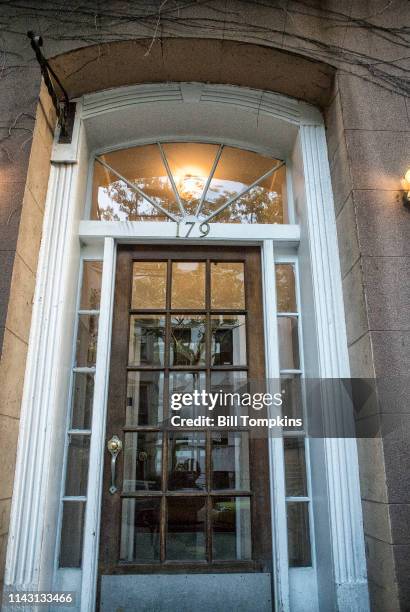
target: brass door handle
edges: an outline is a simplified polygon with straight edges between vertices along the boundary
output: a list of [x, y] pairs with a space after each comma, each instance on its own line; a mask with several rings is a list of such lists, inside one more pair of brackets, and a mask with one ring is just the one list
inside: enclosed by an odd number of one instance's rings
[[107, 449], [111, 455], [111, 485], [109, 489], [110, 494], [113, 494], [117, 492], [117, 488], [115, 482], [116, 461], [118, 455], [121, 451], [123, 446], [122, 441], [115, 434], [107, 443]]

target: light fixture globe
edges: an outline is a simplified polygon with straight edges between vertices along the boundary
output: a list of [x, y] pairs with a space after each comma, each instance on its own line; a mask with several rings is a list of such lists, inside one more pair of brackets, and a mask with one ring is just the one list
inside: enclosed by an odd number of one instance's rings
[[401, 181], [403, 191], [403, 195], [402, 200], [403, 200], [403, 204], [405, 207], [410, 209], [410, 167], [406, 172], [404, 176]]

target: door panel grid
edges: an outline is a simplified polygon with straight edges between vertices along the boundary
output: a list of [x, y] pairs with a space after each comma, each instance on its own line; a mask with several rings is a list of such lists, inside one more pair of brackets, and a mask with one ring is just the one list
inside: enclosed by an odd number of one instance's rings
[[108, 494], [110, 473], [107, 456], [104, 483], [100, 567], [101, 573], [118, 573], [175, 571], [269, 571], [271, 566], [267, 443], [250, 436], [248, 431], [169, 427], [171, 393], [218, 389], [233, 390], [251, 378], [262, 379], [264, 375], [263, 334], [261, 304], [260, 258], [258, 248], [237, 249], [194, 247], [185, 250], [120, 247], [117, 262], [117, 281], [113, 333], [107, 432], [107, 440], [115, 433], [124, 441], [124, 450], [118, 456], [116, 470], [118, 494]]

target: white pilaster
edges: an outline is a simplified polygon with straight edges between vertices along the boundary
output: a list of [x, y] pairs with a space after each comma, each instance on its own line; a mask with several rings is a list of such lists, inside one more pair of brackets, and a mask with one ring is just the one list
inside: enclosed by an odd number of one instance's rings
[[[306, 217], [308, 228], [313, 290], [318, 334], [318, 344], [319, 378], [342, 378], [350, 376], [343, 304], [340, 267], [337, 244], [337, 234], [324, 128], [320, 126], [301, 125], [300, 132], [306, 190]], [[344, 612], [365, 612], [369, 610], [359, 479], [356, 439], [329, 438], [324, 441], [333, 564], [337, 609]]]
[[[67, 406], [68, 378], [64, 369], [64, 358], [71, 360], [72, 334], [67, 328], [67, 312], [73, 305], [73, 292], [69, 282], [77, 277], [76, 263], [79, 257], [79, 243], [77, 235], [80, 201], [78, 200], [79, 178], [78, 156], [81, 131], [79, 118], [81, 109], [78, 104], [70, 157], [66, 155], [67, 145], [54, 144], [44, 218], [31, 320], [31, 324], [21, 411], [21, 416], [5, 575], [5, 588], [15, 591], [33, 591], [52, 586], [55, 539], [59, 491], [55, 488], [50, 500], [50, 482], [61, 482], [61, 475], [56, 473], [56, 468], [62, 460], [62, 456], [56, 461], [55, 446], [62, 429], [61, 423], [65, 421]], [[55, 157], [59, 146], [65, 147], [64, 155]], [[47, 557], [48, 571], [43, 573], [43, 561]], [[48, 511], [53, 507], [53, 519], [50, 524]]]
[[40, 558], [44, 532], [44, 512], [47, 496], [47, 482], [52, 460], [50, 453], [53, 416], [50, 412], [50, 406], [55, 406], [55, 398], [60, 338], [64, 331], [62, 327], [62, 303], [64, 295], [64, 271], [67, 264], [64, 257], [67, 245], [70, 207], [70, 199], [74, 191], [76, 166], [72, 164], [60, 163], [52, 166], [50, 176], [42, 242], [40, 252], [26, 369], [26, 374], [21, 411], [21, 419], [8, 549], [6, 565], [5, 585], [13, 585], [13, 590], [35, 590], [39, 587]]

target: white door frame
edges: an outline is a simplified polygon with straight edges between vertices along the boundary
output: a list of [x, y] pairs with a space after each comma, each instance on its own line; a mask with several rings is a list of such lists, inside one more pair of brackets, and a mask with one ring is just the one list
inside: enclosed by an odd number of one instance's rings
[[[267, 377], [278, 378], [279, 369], [276, 336], [276, 302], [273, 269], [273, 249], [284, 245], [295, 246], [301, 241], [310, 268], [317, 335], [318, 377], [330, 378], [349, 377], [349, 368], [335, 219], [324, 128], [320, 113], [309, 105], [275, 94], [230, 86], [174, 83], [136, 86], [85, 96], [78, 104], [72, 144], [54, 145], [33, 311], [21, 414], [21, 421], [5, 580], [6, 587], [15, 590], [48, 590], [58, 585], [81, 584], [81, 610], [92, 611], [95, 605], [103, 449], [114, 279], [116, 242], [177, 242], [174, 223], [98, 222], [82, 221], [89, 157], [88, 146], [101, 148], [102, 126], [110, 112], [110, 123], [121, 115], [131, 123], [144, 114], [148, 118], [158, 110], [163, 121], [171, 122], [180, 115], [187, 123], [224, 113], [234, 117], [232, 126], [227, 119], [225, 142], [245, 146], [253, 138], [260, 150], [280, 157], [273, 146], [269, 148], [269, 125], [274, 125], [279, 140], [286, 140], [286, 126], [296, 135], [295, 146], [300, 158], [299, 178], [294, 178], [295, 193], [299, 188], [298, 209], [301, 213], [302, 239], [298, 225], [263, 225], [212, 224], [212, 235], [200, 240], [200, 244], [217, 244], [228, 240], [240, 244], [262, 244]], [[80, 242], [104, 251], [100, 330], [98, 344], [93, 425], [90, 458], [94, 471], [88, 488], [82, 572], [67, 572], [61, 583], [56, 582], [54, 571], [57, 499], [55, 492], [61, 478], [58, 455], [63, 437], [64, 409], [61, 405], [67, 397], [67, 369], [70, 359], [68, 343], [74, 312], [72, 289], [78, 270]], [[362, 612], [368, 610], [366, 574], [356, 441], [347, 439], [325, 439], [325, 467], [327, 478], [335, 609]], [[282, 455], [281, 440], [271, 442], [271, 480], [276, 611], [290, 610], [284, 501], [284, 476], [278, 462]], [[200, 139], [191, 131], [188, 136], [182, 128], [173, 136], [172, 127], [168, 126], [168, 139]], [[245, 120], [249, 116], [256, 126], [254, 138], [250, 133]], [[244, 120], [240, 126], [243, 134], [234, 136], [239, 116]], [[210, 125], [210, 132], [220, 133], [220, 125]], [[114, 146], [108, 133], [107, 149]], [[147, 119], [147, 129], [154, 129]]]

